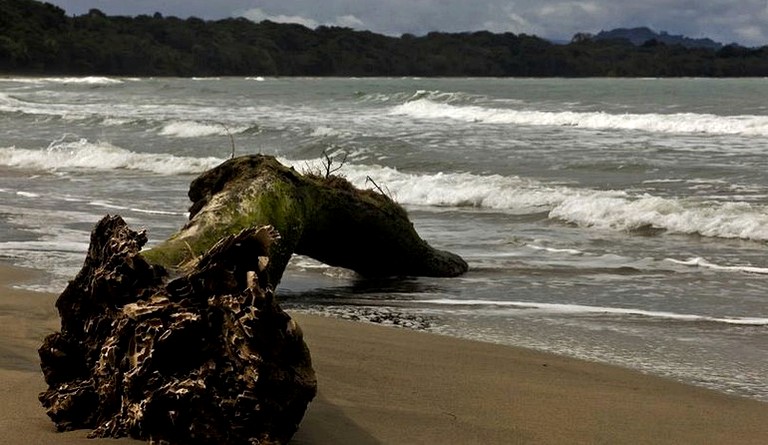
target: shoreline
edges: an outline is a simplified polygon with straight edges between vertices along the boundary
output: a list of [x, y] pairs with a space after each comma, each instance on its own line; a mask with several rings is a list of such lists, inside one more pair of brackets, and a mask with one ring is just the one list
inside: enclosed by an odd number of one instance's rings
[[[580, 443], [700, 443], [759, 444], [768, 443], [768, 403], [733, 396], [628, 369], [519, 348], [292, 312], [304, 332], [318, 377], [318, 393], [291, 444], [474, 443], [567, 444]], [[53, 304], [57, 295], [14, 289], [11, 285], [28, 281], [40, 272], [0, 264], [0, 347], [0, 378], [7, 382], [0, 391], [0, 427], [5, 431], [0, 444], [35, 443], [85, 444], [116, 443], [143, 443], [128, 439], [85, 440], [88, 430], [57, 434], [36, 398], [44, 386], [36, 351], [44, 335], [58, 329], [58, 318]]]

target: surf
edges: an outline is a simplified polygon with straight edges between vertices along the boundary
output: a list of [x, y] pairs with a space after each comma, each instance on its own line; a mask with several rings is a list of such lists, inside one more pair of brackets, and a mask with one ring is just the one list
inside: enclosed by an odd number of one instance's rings
[[437, 101], [427, 98], [421, 98], [391, 107], [389, 115], [410, 117], [414, 119], [433, 120], [448, 119], [461, 122], [503, 125], [572, 127], [581, 129], [600, 130], [627, 130], [657, 133], [768, 136], [768, 116], [750, 115], [741, 115], [725, 116], [711, 114], [689, 113], [672, 113], [668, 114], [654, 113], [643, 114], [635, 113], [618, 114], [601, 111], [588, 112], [578, 111], [543, 111], [532, 109], [495, 108], [490, 106], [470, 105], [459, 105]]

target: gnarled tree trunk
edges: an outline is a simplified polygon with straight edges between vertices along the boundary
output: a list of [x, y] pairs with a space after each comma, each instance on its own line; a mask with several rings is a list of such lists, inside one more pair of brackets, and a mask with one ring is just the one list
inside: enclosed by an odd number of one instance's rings
[[405, 276], [457, 276], [467, 271], [467, 263], [457, 255], [432, 248], [417, 234], [404, 209], [386, 196], [367, 190], [358, 190], [345, 180], [334, 176], [324, 177], [300, 174], [269, 156], [251, 155], [232, 159], [204, 173], [191, 183], [189, 195], [194, 204], [190, 209], [190, 221], [167, 241], [142, 254], [150, 263], [162, 265], [170, 269], [183, 271], [186, 265], [225, 235], [235, 233], [243, 228], [271, 224], [282, 234], [282, 241], [272, 254], [270, 272], [274, 283], [278, 282], [292, 253], [304, 254], [330, 265], [348, 268], [368, 277]]

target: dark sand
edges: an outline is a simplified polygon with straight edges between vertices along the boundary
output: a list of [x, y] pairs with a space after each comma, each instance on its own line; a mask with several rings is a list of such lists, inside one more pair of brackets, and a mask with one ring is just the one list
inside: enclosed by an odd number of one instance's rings
[[[391, 328], [298, 314], [318, 374], [319, 392], [292, 443], [303, 444], [768, 444], [768, 404], [730, 396], [616, 367], [566, 358], [523, 349], [473, 342]], [[30, 272], [0, 265], [0, 440], [0, 444], [99, 444], [142, 443], [130, 440], [86, 440], [86, 431], [58, 434], [37, 401], [37, 394], [44, 388], [36, 351], [43, 336], [59, 328], [52, 295], [10, 289], [6, 284], [22, 282], [32, 276]]]

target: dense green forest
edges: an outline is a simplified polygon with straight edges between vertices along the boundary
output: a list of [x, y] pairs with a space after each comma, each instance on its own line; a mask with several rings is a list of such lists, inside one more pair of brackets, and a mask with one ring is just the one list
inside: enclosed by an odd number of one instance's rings
[[567, 45], [558, 45], [535, 36], [484, 32], [452, 33], [433, 32], [423, 36], [406, 35], [394, 37], [344, 28], [322, 26], [314, 30], [298, 25], [267, 22], [255, 23], [243, 18], [209, 21], [193, 18], [164, 17], [158, 14], [133, 17], [107, 16], [98, 10], [72, 17], [56, 6], [32, 0], [0, 0], [0, 74], [130, 75], [135, 76], [411, 76], [552, 76], [573, 77], [596, 76], [657, 77], [690, 76], [768, 76], [768, 46], [747, 49], [733, 44], [719, 48], [691, 48], [650, 39], [639, 46], [625, 39], [595, 39], [585, 34], [578, 35]]

